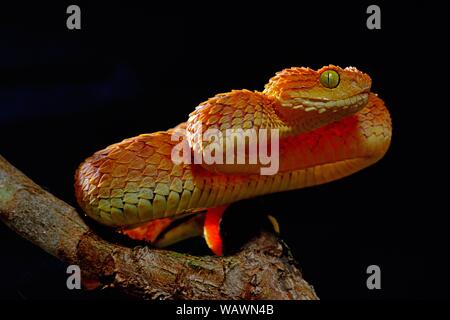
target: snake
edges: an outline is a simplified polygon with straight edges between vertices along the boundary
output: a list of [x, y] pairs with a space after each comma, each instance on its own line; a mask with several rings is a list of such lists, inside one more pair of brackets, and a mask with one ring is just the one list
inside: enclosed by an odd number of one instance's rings
[[[214, 254], [223, 255], [223, 247], [220, 231], [220, 221], [228, 205], [241, 200], [273, 193], [315, 186], [346, 177], [373, 164], [382, 158], [389, 148], [392, 134], [391, 117], [382, 99], [371, 91], [372, 80], [369, 75], [353, 67], [342, 68], [334, 65], [328, 65], [316, 70], [306, 67], [287, 68], [275, 74], [264, 87], [263, 91], [237, 90], [219, 94], [199, 104], [183, 123], [169, 130], [139, 135], [111, 145], [93, 154], [78, 167], [75, 174], [75, 193], [78, 204], [88, 217], [133, 239], [146, 241], [158, 247], [164, 247], [193, 236], [203, 235]], [[261, 161], [251, 163], [245, 162], [252, 156], [248, 139], [237, 143], [244, 144], [244, 161], [228, 163], [213, 162], [173, 161], [173, 155], [176, 148], [192, 153], [184, 158], [191, 160], [213, 146], [225, 147], [230, 141], [227, 132], [238, 129], [277, 132], [277, 150], [273, 141], [269, 141], [268, 148], [276, 152], [278, 165], [274, 173], [263, 175], [261, 169], [268, 166]], [[224, 134], [215, 140], [201, 136], [210, 129]], [[256, 142], [267, 142], [263, 135], [259, 135]], [[237, 153], [238, 147], [225, 150]]]

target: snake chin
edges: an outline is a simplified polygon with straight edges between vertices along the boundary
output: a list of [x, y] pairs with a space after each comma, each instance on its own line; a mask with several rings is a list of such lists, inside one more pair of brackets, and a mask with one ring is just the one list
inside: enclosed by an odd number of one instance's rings
[[299, 97], [291, 99], [280, 104], [285, 108], [296, 110], [300, 110], [306, 112], [315, 112], [321, 114], [327, 112], [336, 112], [346, 110], [344, 111], [356, 112], [362, 109], [367, 103], [369, 98], [369, 92], [364, 92], [345, 99], [334, 100], [330, 100], [326, 101], [317, 99], [317, 100], [310, 99], [304, 98]]

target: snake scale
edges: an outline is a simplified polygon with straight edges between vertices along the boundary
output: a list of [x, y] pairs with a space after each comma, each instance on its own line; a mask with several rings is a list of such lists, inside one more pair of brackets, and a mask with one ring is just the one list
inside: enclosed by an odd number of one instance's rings
[[[163, 246], [200, 233], [203, 227], [208, 244], [216, 254], [222, 254], [217, 225], [226, 205], [237, 201], [270, 193], [296, 189], [321, 184], [347, 176], [372, 164], [383, 157], [389, 147], [392, 129], [390, 115], [383, 102], [376, 94], [370, 92], [372, 78], [353, 67], [343, 68], [330, 65], [317, 70], [296, 67], [283, 70], [270, 79], [263, 91], [236, 90], [218, 95], [200, 104], [190, 115], [186, 122], [170, 130], [141, 135], [124, 140], [95, 153], [81, 164], [75, 174], [75, 190], [78, 203], [88, 216], [100, 223], [115, 228], [133, 238], [146, 240]], [[193, 139], [212, 127], [223, 132], [227, 129], [279, 129], [279, 169], [274, 175], [262, 175], [258, 172], [262, 164], [212, 164], [174, 163], [171, 158], [172, 149], [180, 142], [170, 138], [175, 132], [183, 131], [193, 153], [201, 153], [205, 146], [204, 140]], [[211, 213], [211, 218], [194, 218], [187, 221], [182, 228], [175, 228], [162, 237], [162, 232], [178, 218], [188, 216], [196, 217], [197, 212]]]

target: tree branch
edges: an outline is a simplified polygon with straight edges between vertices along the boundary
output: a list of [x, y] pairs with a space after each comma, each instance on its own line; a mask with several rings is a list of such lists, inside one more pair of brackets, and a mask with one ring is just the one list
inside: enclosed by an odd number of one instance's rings
[[85, 286], [89, 288], [100, 287], [115, 287], [131, 295], [149, 299], [319, 299], [313, 289], [303, 278], [287, 247], [269, 233], [262, 233], [247, 244], [235, 255], [223, 257], [205, 256], [201, 257], [146, 247], [130, 247], [109, 242], [94, 233], [78, 214], [75, 209], [44, 190], [0, 156], [0, 219], [17, 233], [49, 253], [69, 264], [77, 264], [81, 268]]

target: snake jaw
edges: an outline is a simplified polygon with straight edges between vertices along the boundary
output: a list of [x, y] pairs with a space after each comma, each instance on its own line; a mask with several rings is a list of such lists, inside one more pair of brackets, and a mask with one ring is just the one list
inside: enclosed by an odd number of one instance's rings
[[358, 113], [368, 105], [370, 92], [363, 92], [352, 96], [337, 100], [311, 99], [303, 98], [299, 97], [284, 101], [280, 101], [277, 107], [277, 114], [288, 124], [291, 130], [285, 133], [288, 136], [296, 135], [310, 132], [331, 123], [336, 122]]
[[337, 100], [316, 100], [304, 98], [295, 98], [282, 102], [281, 107], [308, 112], [316, 112], [319, 114], [326, 112], [336, 112], [347, 109], [350, 111], [356, 112], [362, 109], [366, 105], [368, 101], [369, 94], [367, 91], [362, 93], [358, 94], [351, 97]]

